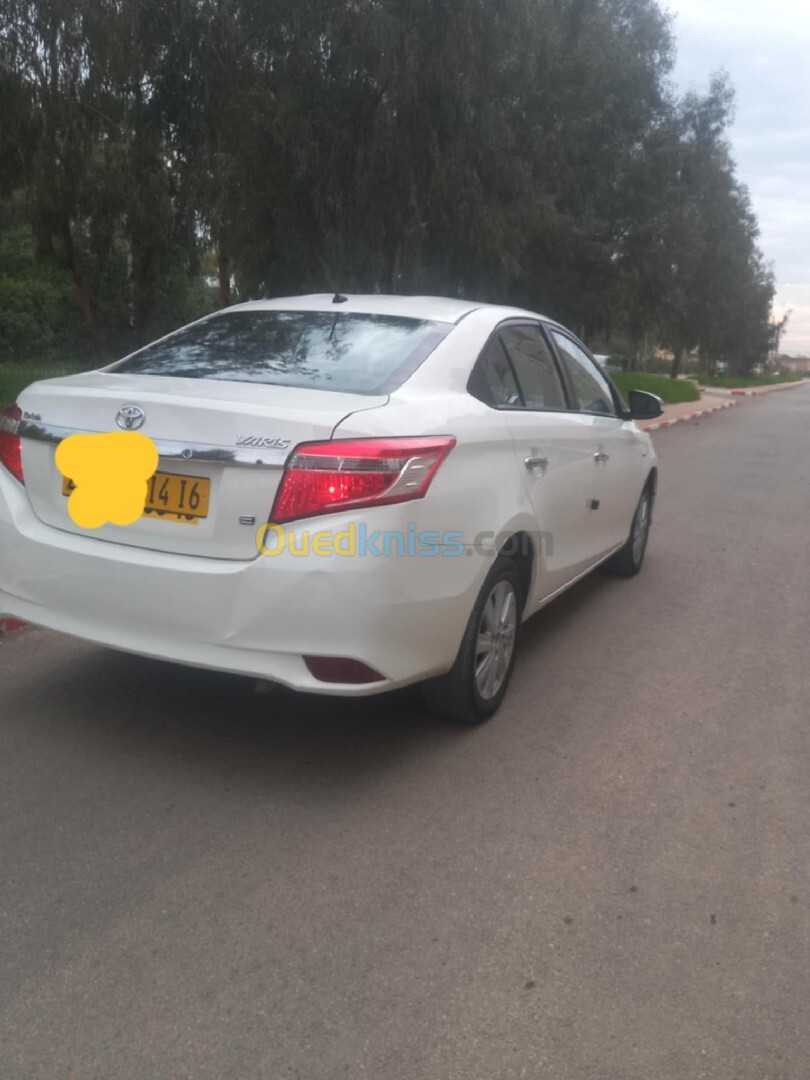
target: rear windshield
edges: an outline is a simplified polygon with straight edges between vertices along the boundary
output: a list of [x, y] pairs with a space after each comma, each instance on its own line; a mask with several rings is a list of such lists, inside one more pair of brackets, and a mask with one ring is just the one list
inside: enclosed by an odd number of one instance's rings
[[255, 383], [368, 394], [388, 393], [406, 380], [453, 327], [449, 324], [400, 317], [336, 312], [292, 312], [272, 310], [230, 311], [183, 329], [117, 363], [110, 369], [116, 372]]

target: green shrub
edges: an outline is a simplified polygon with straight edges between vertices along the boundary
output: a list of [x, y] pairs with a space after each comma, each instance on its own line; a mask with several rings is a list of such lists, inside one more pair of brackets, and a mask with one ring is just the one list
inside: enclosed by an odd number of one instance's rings
[[668, 376], [672, 365], [672, 361], [664, 357], [656, 356], [648, 356], [643, 362], [642, 366], [645, 372], [652, 374]]
[[613, 375], [612, 379], [626, 400], [630, 391], [635, 389], [650, 392], [659, 396], [668, 404], [700, 400], [700, 393], [698, 387], [692, 380], [684, 379], [673, 380], [666, 376], [653, 374], [646, 372], [627, 372]]
[[15, 401], [20, 392], [28, 385], [38, 380], [70, 375], [89, 368], [90, 364], [65, 363], [49, 360], [22, 362], [0, 362], [0, 407]]
[[43, 358], [48, 357], [60, 358], [80, 355], [87, 350], [86, 334], [79, 317], [73, 283], [65, 271], [36, 261], [33, 254], [33, 242], [29, 228], [16, 228], [0, 235], [0, 350], [0, 362], [21, 361], [31, 357]]

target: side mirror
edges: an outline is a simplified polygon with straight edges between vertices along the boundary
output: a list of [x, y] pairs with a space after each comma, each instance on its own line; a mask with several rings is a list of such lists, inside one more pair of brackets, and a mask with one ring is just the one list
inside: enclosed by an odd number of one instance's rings
[[639, 390], [630, 390], [629, 395], [629, 418], [636, 420], [652, 420], [660, 417], [663, 413], [664, 401], [655, 394]]

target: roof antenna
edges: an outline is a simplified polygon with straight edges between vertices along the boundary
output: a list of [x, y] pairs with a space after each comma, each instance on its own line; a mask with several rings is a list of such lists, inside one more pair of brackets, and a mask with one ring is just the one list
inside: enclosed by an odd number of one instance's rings
[[320, 261], [330, 288], [334, 291], [334, 295], [332, 301], [333, 304], [340, 304], [348, 302], [348, 298], [340, 293], [335, 286], [336, 284], [328, 266], [324, 258], [321, 258]]

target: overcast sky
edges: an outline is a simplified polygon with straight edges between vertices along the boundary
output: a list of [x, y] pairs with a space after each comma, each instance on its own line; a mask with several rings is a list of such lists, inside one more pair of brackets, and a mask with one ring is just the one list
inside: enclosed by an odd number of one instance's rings
[[675, 74], [680, 88], [705, 87], [710, 73], [722, 67], [728, 71], [737, 90], [736, 122], [730, 134], [740, 179], [748, 186], [762, 230], [761, 245], [767, 258], [774, 263], [777, 277], [777, 315], [790, 307], [793, 312], [782, 346], [782, 352], [810, 355], [810, 2], [804, 0], [664, 0], [674, 15], [679, 57]]

